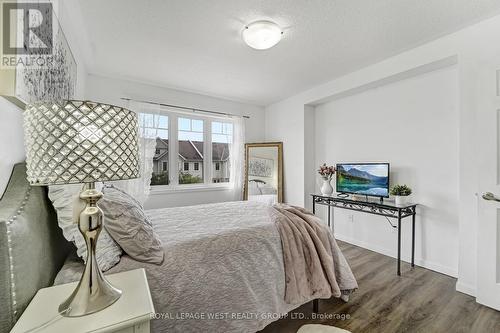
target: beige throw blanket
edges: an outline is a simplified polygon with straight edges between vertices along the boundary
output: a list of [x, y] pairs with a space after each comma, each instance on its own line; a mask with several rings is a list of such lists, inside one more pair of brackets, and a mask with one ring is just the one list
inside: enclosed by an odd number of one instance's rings
[[285, 277], [285, 302], [294, 304], [304, 302], [314, 297], [319, 298], [341, 297], [343, 295], [348, 295], [358, 287], [357, 283], [347, 262], [328, 227], [322, 223], [320, 219], [303, 208], [281, 204], [276, 204], [271, 211], [271, 216], [277, 227], [281, 237], [284, 261]]

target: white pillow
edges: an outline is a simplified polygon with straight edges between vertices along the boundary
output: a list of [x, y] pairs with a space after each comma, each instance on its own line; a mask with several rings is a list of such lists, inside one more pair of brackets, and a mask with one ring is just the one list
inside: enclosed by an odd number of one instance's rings
[[[78, 219], [81, 211], [85, 206], [85, 202], [79, 198], [79, 194], [82, 188], [82, 184], [72, 184], [70, 185], [57, 185], [49, 186], [49, 191], [48, 195], [57, 213], [58, 223], [63, 232], [64, 237], [75, 244], [78, 256], [82, 258], [85, 262], [87, 258], [87, 254], [85, 241], [78, 228]], [[116, 242], [111, 237], [107, 231], [103, 228], [99, 235], [96, 248], [96, 259], [101, 270], [105, 271], [111, 268], [119, 262], [122, 254], [122, 250]]]
[[262, 195], [268, 195], [277, 194], [277, 190], [273, 187], [267, 184], [263, 186], [259, 186], [260, 192], [261, 190]]
[[253, 181], [249, 181], [248, 184], [248, 195], [260, 195], [262, 194], [257, 184]]

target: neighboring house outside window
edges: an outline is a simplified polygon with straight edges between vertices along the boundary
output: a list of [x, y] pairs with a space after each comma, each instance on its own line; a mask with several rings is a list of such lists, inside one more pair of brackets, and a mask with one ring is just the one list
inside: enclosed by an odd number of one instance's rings
[[200, 119], [193, 117], [187, 117], [183, 116], [178, 118], [178, 131], [177, 135], [178, 141], [179, 159], [184, 161], [184, 172], [179, 169], [179, 184], [190, 184], [203, 183], [205, 182], [203, 168], [198, 167], [198, 171], [194, 167], [194, 163], [199, 163], [203, 164], [204, 159], [205, 131], [205, 122], [211, 120]]
[[[163, 115], [144, 113], [139, 113], [139, 123], [143, 136], [149, 139], [156, 139], [155, 155], [153, 157], [153, 169], [151, 181], [151, 186], [162, 185], [169, 185], [168, 165], [169, 159], [168, 145], [169, 131], [168, 132], [169, 118], [167, 115]], [[167, 168], [164, 167], [166, 162]]]
[[168, 139], [164, 139], [158, 138], [156, 140], [156, 146], [155, 155], [153, 158], [153, 172], [156, 173], [160, 173], [168, 170], [168, 167], [165, 170], [164, 166], [166, 162], [167, 167], [168, 165]]
[[213, 183], [222, 183], [230, 181], [230, 145], [233, 141], [233, 124], [228, 122], [214, 121], [212, 123], [212, 171], [213, 169], [212, 180]]
[[[147, 137], [156, 137], [156, 143], [155, 154], [153, 158], [153, 172], [151, 185], [170, 185], [170, 181], [175, 185], [202, 183], [224, 183], [230, 181], [230, 145], [233, 141], [233, 123], [226, 121], [222, 122], [219, 118], [207, 116], [195, 116], [191, 117], [173, 112], [168, 112], [168, 115], [140, 114], [140, 120], [149, 126], [142, 125], [147, 131]], [[177, 147], [176, 156], [171, 156], [169, 144], [169, 134], [168, 130], [170, 121], [174, 121], [178, 124], [176, 133], [171, 133], [171, 137]], [[211, 149], [212, 162], [207, 164], [204, 160], [204, 149]], [[174, 177], [168, 175], [170, 171], [179, 173]], [[155, 129], [150, 123], [162, 125]], [[170, 170], [172, 165], [177, 165], [177, 170]], [[206, 174], [204, 168], [210, 167], [210, 172]], [[204, 131], [207, 127], [212, 129], [211, 133]]]

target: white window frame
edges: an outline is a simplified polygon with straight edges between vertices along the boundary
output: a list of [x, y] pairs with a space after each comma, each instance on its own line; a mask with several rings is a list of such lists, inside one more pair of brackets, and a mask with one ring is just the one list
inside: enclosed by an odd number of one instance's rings
[[[212, 122], [233, 123], [233, 143], [234, 141], [234, 123], [231, 118], [206, 115], [195, 114], [188, 112], [182, 112], [162, 110], [159, 114], [168, 116], [168, 126], [169, 148], [168, 160], [169, 166], [169, 185], [155, 185], [151, 186], [151, 195], [174, 192], [221, 190], [227, 190], [233, 188], [233, 183], [229, 182], [217, 183], [212, 182], [213, 171], [212, 168]], [[178, 149], [178, 118], [187, 118], [199, 120], [203, 120], [204, 131], [203, 134], [204, 149], [203, 170], [203, 183], [195, 184], [178, 184], [178, 164], [179, 160]]]

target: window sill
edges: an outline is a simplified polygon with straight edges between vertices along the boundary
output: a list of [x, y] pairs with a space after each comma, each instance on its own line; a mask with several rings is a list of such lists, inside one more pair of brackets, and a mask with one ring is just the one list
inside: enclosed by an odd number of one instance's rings
[[219, 184], [200, 184], [195, 185], [191, 184], [171, 186], [167, 185], [159, 186], [161, 185], [153, 186], [152, 185], [150, 193], [151, 195], [168, 194], [189, 192], [193, 192], [216, 191], [228, 191], [233, 189], [233, 185], [229, 183]]

